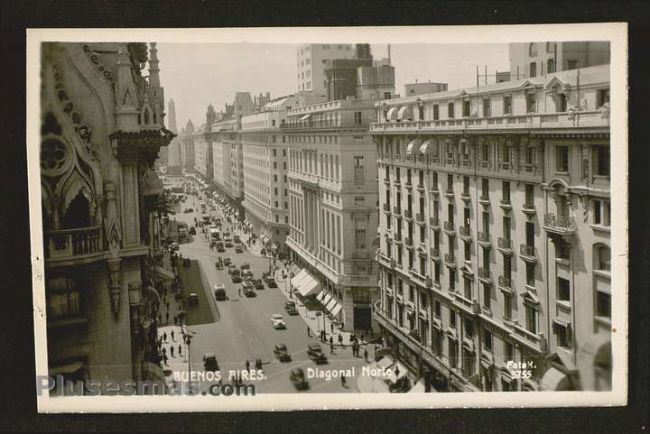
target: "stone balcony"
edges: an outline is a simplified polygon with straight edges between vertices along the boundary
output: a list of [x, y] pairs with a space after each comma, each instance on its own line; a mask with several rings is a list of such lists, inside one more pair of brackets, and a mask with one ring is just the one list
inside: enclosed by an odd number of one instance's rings
[[104, 245], [101, 226], [90, 227], [44, 232], [44, 241], [45, 259], [47, 263], [69, 263], [72, 265], [77, 264], [88, 263], [105, 258], [106, 249]]
[[573, 217], [561, 216], [551, 213], [549, 213], [544, 216], [544, 227], [546, 231], [554, 234], [561, 235], [569, 235], [574, 234], [576, 230], [575, 221]]
[[498, 241], [498, 247], [497, 247], [500, 252], [506, 255], [512, 256], [513, 254], [512, 245], [513, 243], [511, 239], [507, 239], [499, 236]]

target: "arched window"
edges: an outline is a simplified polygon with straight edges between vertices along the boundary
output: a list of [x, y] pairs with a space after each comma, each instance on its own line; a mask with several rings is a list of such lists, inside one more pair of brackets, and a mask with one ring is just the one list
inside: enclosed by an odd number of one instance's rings
[[529, 46], [529, 56], [532, 57], [536, 57], [537, 55], [537, 48], [536, 43], [531, 43]]
[[547, 53], [551, 53], [555, 51], [556, 43], [547, 42], [546, 45], [546, 51]]
[[611, 253], [610, 248], [604, 245], [600, 244], [594, 247], [594, 267], [596, 270], [607, 271], [611, 271]]

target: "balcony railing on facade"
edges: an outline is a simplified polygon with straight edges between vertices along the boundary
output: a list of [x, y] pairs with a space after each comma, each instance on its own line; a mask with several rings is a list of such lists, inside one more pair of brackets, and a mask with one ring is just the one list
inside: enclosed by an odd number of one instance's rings
[[82, 260], [88, 261], [95, 259], [101, 259], [106, 250], [104, 245], [101, 226], [90, 227], [44, 232], [45, 254], [45, 259], [49, 261]]
[[498, 250], [504, 254], [509, 255], [513, 255], [512, 245], [513, 243], [511, 239], [504, 238], [499, 236], [498, 241]]
[[483, 283], [490, 284], [492, 283], [492, 277], [491, 272], [489, 269], [483, 268], [479, 268], [478, 271], [478, 277]]
[[440, 222], [439, 218], [434, 217], [430, 217], [429, 219], [429, 223], [432, 230], [439, 230], [440, 228]]
[[500, 275], [498, 278], [498, 284], [499, 288], [506, 291], [507, 292], [512, 292], [512, 279], [509, 277], [505, 277], [507, 276]]
[[459, 236], [463, 239], [467, 241], [467, 240], [471, 239], [472, 235], [471, 234], [471, 230], [470, 226], [464, 225], [459, 227]]
[[368, 124], [364, 122], [360, 123], [349, 120], [351, 121], [344, 120], [307, 120], [303, 121], [292, 121], [286, 122], [280, 125], [280, 130], [294, 130], [317, 129], [331, 129], [348, 128], [366, 129]]
[[449, 221], [445, 221], [444, 224], [444, 228], [445, 232], [449, 235], [455, 235], [455, 227], [453, 222]]
[[491, 243], [490, 234], [486, 232], [478, 232], [477, 237], [478, 243], [485, 248], [491, 248]]
[[562, 235], [567, 234], [574, 234], [576, 229], [575, 224], [575, 220], [573, 217], [561, 216], [551, 213], [547, 213], [544, 217], [544, 226], [547, 231], [558, 234]]
[[521, 244], [520, 247], [520, 257], [527, 262], [536, 262], [536, 258], [535, 247], [530, 245], [525, 244]]
[[520, 115], [497, 116], [480, 118], [467, 117], [459, 119], [431, 120], [402, 121], [398, 122], [374, 122], [370, 124], [370, 132], [375, 134], [388, 132], [399, 133], [406, 133], [414, 131], [429, 132], [466, 131], [497, 130], [522, 130], [534, 128], [538, 129], [545, 128], [551, 129], [585, 127], [606, 127], [610, 125], [609, 117], [604, 115], [600, 110], [554, 113], [531, 113]]

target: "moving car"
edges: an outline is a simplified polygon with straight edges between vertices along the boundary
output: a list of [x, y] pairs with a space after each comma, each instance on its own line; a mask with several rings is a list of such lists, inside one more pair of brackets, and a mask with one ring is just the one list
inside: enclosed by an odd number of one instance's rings
[[264, 289], [264, 285], [262, 279], [258, 278], [253, 278], [252, 277], [251, 282], [256, 290], [262, 290]]
[[248, 269], [250, 269], [250, 264], [246, 262], [242, 263], [240, 267], [242, 271]]
[[233, 242], [236, 244], [241, 244], [241, 240], [239, 235], [234, 235], [233, 238]]
[[285, 303], [285, 309], [290, 316], [298, 315], [298, 311], [296, 305], [296, 303], [292, 301], [290, 301]]
[[290, 373], [290, 380], [294, 386], [297, 390], [301, 390], [308, 389], [310, 385], [306, 382], [304, 371], [300, 368], [293, 368]]
[[194, 212], [193, 208], [187, 208], [182, 212], [186, 213], [190, 213]]
[[193, 226], [191, 227], [190, 227], [189, 231], [190, 235], [196, 235], [196, 230], [194, 226]]
[[233, 283], [241, 283], [242, 281], [242, 277], [240, 272], [238, 269], [234, 268], [231, 274], [231, 279]]
[[221, 284], [215, 284], [214, 289], [214, 295], [216, 300], [223, 301], [227, 299], [225, 287], [225, 285]]
[[271, 317], [271, 322], [272, 326], [276, 329], [286, 329], [286, 324], [281, 314], [272, 314]]
[[317, 364], [327, 363], [327, 358], [323, 352], [319, 343], [317, 342], [313, 342], [308, 345], [307, 352], [309, 358]]
[[223, 260], [222, 262], [216, 261], [215, 264], [216, 269], [220, 270], [223, 269]]
[[235, 244], [235, 253], [243, 253], [243, 249], [241, 244]]
[[225, 252], [224, 242], [222, 241], [217, 241], [216, 244], [216, 248], [217, 252]]
[[235, 270], [239, 271], [236, 266], [230, 263], [226, 263], [226, 261], [224, 258], [224, 265], [227, 265], [228, 267], [228, 274], [230, 274], [232, 275]]
[[199, 304], [199, 300], [198, 295], [197, 293], [190, 293], [187, 300], [188, 300], [188, 305], [197, 305]]
[[254, 278], [254, 276], [253, 272], [249, 269], [243, 269], [241, 273], [242, 277], [247, 280], [250, 280]]
[[244, 281], [242, 285], [242, 290], [243, 294], [247, 297], [256, 297], [256, 294], [253, 287], [251, 283], [247, 281]]
[[233, 263], [231, 263], [231, 259], [229, 257], [225, 257], [224, 259], [223, 257], [223, 262], [224, 266], [229, 266]]
[[217, 361], [216, 356], [214, 353], [208, 352], [209, 353], [204, 353], [203, 358], [204, 370], [207, 371], [219, 371], [220, 369]]
[[282, 362], [286, 362], [291, 361], [291, 357], [288, 352], [287, 348], [285, 344], [280, 343], [275, 345], [273, 352], [274, 352], [274, 356], [280, 361]]

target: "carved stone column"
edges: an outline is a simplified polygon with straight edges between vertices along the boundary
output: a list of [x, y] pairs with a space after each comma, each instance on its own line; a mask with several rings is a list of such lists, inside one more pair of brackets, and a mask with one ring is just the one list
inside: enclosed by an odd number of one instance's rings
[[121, 300], [121, 258], [111, 258], [107, 260], [109, 272], [109, 293], [113, 315], [116, 320], [119, 316]]

